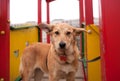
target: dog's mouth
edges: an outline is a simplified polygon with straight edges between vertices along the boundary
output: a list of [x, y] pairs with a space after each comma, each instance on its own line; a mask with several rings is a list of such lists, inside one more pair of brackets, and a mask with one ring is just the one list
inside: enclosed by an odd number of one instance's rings
[[70, 45], [66, 44], [65, 47], [59, 46], [55, 46], [55, 50], [57, 53], [58, 54], [67, 55], [68, 52], [67, 51], [71, 50], [70, 47]]
[[65, 52], [66, 49], [64, 48], [65, 49], [61, 48], [58, 48], [59, 51]]
[[61, 54], [64, 55], [65, 51], [65, 49], [58, 48], [57, 50], [56, 48], [56, 52], [61, 55]]

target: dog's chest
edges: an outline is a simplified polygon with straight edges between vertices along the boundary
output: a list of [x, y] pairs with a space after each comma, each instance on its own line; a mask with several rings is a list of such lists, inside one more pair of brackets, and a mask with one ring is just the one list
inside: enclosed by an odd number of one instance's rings
[[68, 74], [70, 72], [75, 72], [75, 68], [72, 66], [68, 64], [64, 65], [62, 65], [60, 70], [66, 74]]

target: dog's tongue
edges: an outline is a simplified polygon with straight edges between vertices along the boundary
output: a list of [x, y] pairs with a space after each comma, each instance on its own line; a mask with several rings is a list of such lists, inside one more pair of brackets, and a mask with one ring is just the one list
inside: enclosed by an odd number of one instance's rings
[[60, 60], [62, 61], [66, 61], [67, 59], [68, 58], [64, 55], [60, 55]]

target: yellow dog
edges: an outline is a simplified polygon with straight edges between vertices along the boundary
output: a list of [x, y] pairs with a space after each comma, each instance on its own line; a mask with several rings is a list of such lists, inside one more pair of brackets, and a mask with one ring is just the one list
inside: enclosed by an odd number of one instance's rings
[[64, 78], [68, 81], [75, 81], [75, 74], [78, 68], [78, 59], [79, 51], [76, 42], [75, 37], [79, 35], [80, 35], [81, 32], [84, 31], [86, 32], [86, 30], [82, 28], [76, 28], [69, 25], [65, 23], [61, 23], [59, 24], [52, 25], [46, 24], [40, 24], [39, 27], [43, 29], [45, 32], [51, 36], [51, 44], [39, 43], [34, 44], [27, 47], [25, 49], [22, 56], [20, 64], [20, 72], [22, 79], [22, 81], [30, 81], [31, 78], [34, 78], [34, 81], [41, 81], [42, 78], [44, 73], [48, 73], [49, 75], [49, 81], [59, 81], [59, 79]]

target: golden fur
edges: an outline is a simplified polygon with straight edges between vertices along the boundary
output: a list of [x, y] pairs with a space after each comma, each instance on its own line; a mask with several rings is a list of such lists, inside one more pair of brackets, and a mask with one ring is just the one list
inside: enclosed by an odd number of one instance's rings
[[42, 43], [38, 43], [30, 45], [24, 49], [23, 56], [22, 54], [20, 65], [20, 72], [22, 79], [22, 81], [30, 81], [30, 77], [31, 79], [33, 77], [35, 81], [41, 81], [42, 78], [44, 73], [48, 73], [49, 75], [49, 81], [59, 81], [59, 79], [64, 78], [68, 81], [75, 81], [75, 74], [78, 68], [78, 59], [79, 51], [76, 44], [75, 37], [81, 33], [82, 31], [86, 31], [85, 29], [81, 28], [76, 28], [64, 23], [60, 23], [60, 24], [51, 25], [45, 24], [40, 24], [39, 27], [43, 29], [45, 32], [51, 36], [51, 44]]

